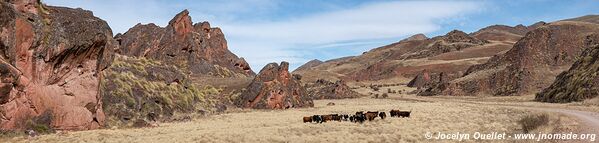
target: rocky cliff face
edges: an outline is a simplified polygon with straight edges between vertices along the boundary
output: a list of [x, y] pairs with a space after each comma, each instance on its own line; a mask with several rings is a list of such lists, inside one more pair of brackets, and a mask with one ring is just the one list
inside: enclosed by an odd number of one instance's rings
[[289, 64], [286, 62], [281, 62], [281, 64], [271, 63], [265, 66], [241, 95], [235, 100], [235, 104], [240, 107], [247, 108], [270, 109], [282, 109], [302, 107], [311, 107], [314, 105], [312, 100], [308, 95], [306, 89], [301, 85], [299, 76], [293, 76], [289, 73], [288, 68]]
[[314, 99], [335, 99], [352, 98], [356, 98], [361, 96], [360, 94], [350, 89], [350, 87], [346, 85], [347, 84], [343, 81], [329, 82], [331, 81], [324, 80], [320, 79], [322, 80], [318, 80], [314, 83], [309, 83], [305, 85], [308, 92], [308, 95]]
[[187, 10], [184, 10], [172, 19], [167, 27], [159, 27], [153, 24], [149, 24], [145, 25], [139, 24], [128, 30], [126, 33], [114, 36], [119, 41], [120, 47], [119, 53], [126, 56], [143, 57], [164, 62], [170, 64], [175, 65], [182, 69], [191, 71], [193, 75], [197, 74], [202, 75], [210, 75], [220, 77], [242, 77], [255, 75], [248, 64], [243, 58], [239, 58], [228, 50], [227, 44], [223, 33], [220, 28], [212, 28], [208, 22], [204, 22], [193, 24]]
[[106, 22], [96, 17], [89, 11], [59, 7], [45, 6], [34, 0], [17, 0], [15, 1], [0, 1], [0, 118], [0, 129], [5, 130], [34, 129], [48, 129], [81, 130], [98, 128], [104, 124], [105, 118], [102, 106], [102, 101], [98, 92], [99, 83], [103, 78], [100, 73], [110, 64], [112, 52], [116, 45], [112, 38], [112, 32]]
[[579, 57], [577, 57], [578, 60], [571, 66], [569, 70], [558, 75], [556, 79], [549, 87], [544, 89], [536, 95], [535, 99], [539, 101], [548, 102], [566, 102], [581, 101], [599, 96], [599, 37], [598, 33], [587, 37], [587, 41], [585, 42], [586, 48]]
[[518, 95], [524, 93], [537, 91], [548, 86], [556, 75], [564, 70], [574, 62], [576, 56], [580, 53], [584, 43], [585, 38], [590, 34], [599, 32], [599, 25], [591, 23], [581, 22], [568, 22], [563, 21], [549, 24], [538, 28], [528, 33], [521, 39], [508, 51], [504, 55], [491, 58], [488, 62], [479, 65], [471, 66], [462, 77], [449, 82], [446, 86], [438, 86], [444, 89], [433, 89], [440, 92], [435, 94], [447, 95], [475, 95], [479, 94], [502, 95]]

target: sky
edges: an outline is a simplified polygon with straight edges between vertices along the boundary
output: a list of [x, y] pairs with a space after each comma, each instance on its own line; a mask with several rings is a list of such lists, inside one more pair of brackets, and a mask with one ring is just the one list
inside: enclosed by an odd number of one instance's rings
[[164, 27], [175, 15], [183, 10], [188, 9], [194, 23], [209, 21], [213, 27], [220, 27], [225, 34], [230, 50], [237, 55], [246, 59], [254, 71], [259, 71], [267, 63], [286, 61], [290, 63], [290, 69], [294, 69], [306, 62], [316, 58], [323, 61], [342, 57], [359, 55], [371, 49], [393, 43], [415, 34], [422, 33], [430, 37], [442, 35], [454, 29], [462, 30], [469, 33], [488, 26], [497, 24], [513, 26], [520, 24], [529, 25], [539, 21], [549, 22], [592, 14], [599, 14], [599, 1], [591, 0], [518, 0], [476, 1], [431, 1], [345, 0], [210, 0], [55, 0], [43, 0], [47, 5], [81, 8], [92, 11], [94, 15], [107, 21], [114, 33], [123, 33], [138, 23], [146, 24], [153, 23]]

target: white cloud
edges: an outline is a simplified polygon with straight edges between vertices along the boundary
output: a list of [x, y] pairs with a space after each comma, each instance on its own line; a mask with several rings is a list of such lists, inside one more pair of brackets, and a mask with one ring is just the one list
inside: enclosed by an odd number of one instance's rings
[[[418, 33], [428, 33], [438, 30], [445, 21], [478, 11], [482, 5], [476, 2], [456, 1], [451, 2], [440, 1], [371, 2], [355, 7], [338, 8], [318, 13], [312, 13], [308, 11], [300, 17], [286, 17], [282, 19], [272, 19], [267, 16], [282, 16], [275, 13], [281, 10], [278, 6], [281, 1], [261, 0], [213, 1], [189, 1], [185, 0], [178, 3], [170, 1], [130, 0], [125, 1], [116, 0], [91, 1], [87, 0], [46, 0], [48, 4], [82, 8], [92, 10], [95, 15], [107, 21], [115, 33], [124, 32], [138, 23], [154, 23], [164, 27], [174, 15], [184, 9], [189, 9], [194, 22], [210, 21], [212, 26], [221, 27], [226, 35], [229, 47], [234, 53], [246, 59], [255, 71], [260, 70], [265, 64], [284, 60], [290, 62], [293, 68], [298, 66], [311, 59], [308, 57], [319, 57], [319, 52], [324, 49], [343, 48], [368, 45], [384, 39], [403, 37]], [[324, 60], [331, 58], [331, 54], [318, 58]], [[341, 54], [333, 56], [347, 56]]]
[[[466, 14], [478, 11], [480, 4], [473, 2], [449, 2], [427, 1], [409, 1], [407, 2], [382, 2], [363, 5], [355, 8], [316, 14], [304, 17], [296, 17], [281, 21], [274, 21], [247, 23], [237, 21], [220, 24], [229, 39], [231, 49], [237, 54], [246, 58], [254, 69], [258, 69], [269, 61], [294, 60], [289, 63], [296, 67], [304, 62], [308, 61], [298, 48], [308, 51], [316, 52], [323, 47], [330, 47], [339, 41], [348, 46], [355, 44], [361, 44], [378, 39], [402, 37], [418, 33], [428, 33], [440, 29], [441, 20], [459, 17]], [[348, 43], [344, 41], [359, 41]]]

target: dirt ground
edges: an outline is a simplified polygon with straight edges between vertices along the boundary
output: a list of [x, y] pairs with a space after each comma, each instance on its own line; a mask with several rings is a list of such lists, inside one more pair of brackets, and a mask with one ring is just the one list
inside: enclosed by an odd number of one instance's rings
[[[421, 97], [405, 94], [392, 94], [387, 99], [376, 99], [369, 97], [354, 99], [328, 100], [316, 100], [313, 108], [294, 109], [269, 111], [265, 110], [234, 110], [224, 114], [195, 119], [189, 122], [169, 123], [162, 123], [159, 127], [131, 129], [107, 129], [72, 132], [63, 132], [35, 137], [20, 137], [5, 139], [10, 142], [425, 142], [430, 141], [425, 138], [426, 133], [444, 132], [449, 133], [455, 132], [470, 133], [478, 132], [489, 133], [493, 132], [522, 133], [522, 127], [518, 122], [523, 116], [542, 113], [550, 115], [550, 123], [537, 130], [545, 132], [581, 132], [580, 123], [586, 123], [575, 116], [571, 116], [557, 112], [529, 109], [538, 106], [531, 103], [531, 107], [511, 106], [505, 104], [517, 102], [515, 101], [504, 102], [500, 100], [496, 103], [483, 102], [471, 99], [452, 99]], [[387, 112], [392, 109], [411, 110], [412, 114], [410, 118], [394, 118], [378, 119], [360, 124], [349, 122], [328, 122], [320, 124], [302, 122], [302, 117], [317, 114], [352, 114], [358, 111], [383, 111]], [[389, 88], [412, 90], [404, 86], [388, 87]], [[356, 89], [361, 92], [374, 92], [367, 89]], [[326, 106], [331, 102], [336, 104], [332, 106]], [[514, 142], [506, 140], [498, 142]]]

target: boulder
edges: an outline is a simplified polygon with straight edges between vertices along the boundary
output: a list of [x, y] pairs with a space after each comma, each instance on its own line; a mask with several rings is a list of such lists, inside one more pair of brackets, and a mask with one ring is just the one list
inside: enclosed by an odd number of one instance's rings
[[105, 21], [94, 16], [90, 11], [60, 7], [46, 6], [34, 0], [17, 0], [13, 1], [0, 1], [0, 113], [0, 130], [11, 130], [40, 129], [78, 130], [95, 129], [104, 125], [105, 117], [98, 88], [103, 77], [98, 73], [104, 70], [111, 63], [113, 50], [118, 46], [112, 38], [112, 32], [108, 25]]
[[273, 63], [268, 64], [263, 68], [246, 89], [235, 101], [235, 104], [240, 107], [246, 108], [269, 109], [284, 109], [302, 107], [313, 107], [314, 105], [312, 100], [308, 95], [305, 87], [301, 85], [300, 80], [291, 75], [288, 70], [289, 63], [285, 62], [281, 62], [281, 64]]

